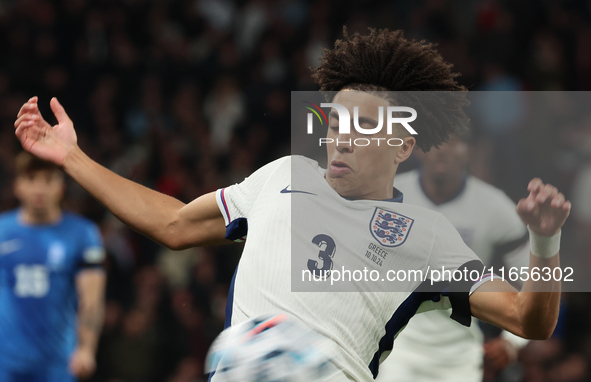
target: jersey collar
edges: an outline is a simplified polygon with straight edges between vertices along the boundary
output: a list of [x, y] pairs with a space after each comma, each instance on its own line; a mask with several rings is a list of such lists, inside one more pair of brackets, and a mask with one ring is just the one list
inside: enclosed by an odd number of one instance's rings
[[[403, 193], [397, 189], [398, 188], [393, 187], [393, 198], [382, 200], [380, 201], [387, 202], [391, 202], [402, 203], [403, 201]], [[343, 197], [344, 199], [352, 201], [356, 200], [360, 200], [359, 199], [355, 199], [347, 198]]]
[[393, 187], [393, 193], [394, 197], [390, 199], [382, 200], [388, 202], [393, 202], [402, 203], [403, 201], [403, 193], [399, 190], [397, 188]]

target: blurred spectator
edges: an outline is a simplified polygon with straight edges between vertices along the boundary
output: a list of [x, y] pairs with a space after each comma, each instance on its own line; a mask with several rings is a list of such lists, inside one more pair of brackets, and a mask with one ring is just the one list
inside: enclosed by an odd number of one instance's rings
[[211, 94], [205, 101], [204, 107], [205, 115], [210, 125], [211, 137], [211, 144], [214, 150], [220, 153], [226, 153], [232, 133], [237, 125], [244, 118], [245, 108], [243, 96], [235, 81], [229, 77], [222, 77], [215, 86]]

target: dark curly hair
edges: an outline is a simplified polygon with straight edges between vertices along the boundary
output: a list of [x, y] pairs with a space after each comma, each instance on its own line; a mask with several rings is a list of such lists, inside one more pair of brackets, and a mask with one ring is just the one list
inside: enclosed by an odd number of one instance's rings
[[[370, 34], [365, 36], [356, 33], [350, 37], [345, 26], [343, 30], [344, 38], [336, 41], [334, 49], [324, 49], [320, 64], [313, 72], [313, 78], [323, 92], [337, 92], [344, 89], [372, 92], [388, 91], [395, 92], [396, 102], [405, 106], [412, 106], [417, 110], [418, 118], [412, 125], [417, 132], [417, 147], [426, 152], [448, 140], [451, 134], [461, 134], [466, 130], [465, 125], [468, 120], [462, 108], [469, 103], [466, 98], [466, 88], [458, 84], [455, 79], [460, 74], [450, 71], [453, 65], [446, 63], [431, 43], [405, 39], [402, 31], [377, 30], [370, 28]], [[392, 95], [382, 95], [382, 98], [392, 99]], [[332, 93], [329, 98], [333, 98], [336, 93]], [[415, 91], [428, 92], [419, 94]]]

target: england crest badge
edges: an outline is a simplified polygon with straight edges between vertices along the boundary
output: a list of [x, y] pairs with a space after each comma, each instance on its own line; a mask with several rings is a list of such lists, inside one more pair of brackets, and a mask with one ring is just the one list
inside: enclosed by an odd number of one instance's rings
[[382, 208], [376, 208], [370, 222], [370, 231], [373, 237], [384, 247], [395, 247], [404, 243], [414, 222], [414, 219], [408, 217]]

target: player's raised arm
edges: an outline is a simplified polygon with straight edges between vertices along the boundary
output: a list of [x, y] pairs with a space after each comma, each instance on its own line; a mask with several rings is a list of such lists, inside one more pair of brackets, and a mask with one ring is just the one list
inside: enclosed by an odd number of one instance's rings
[[207, 194], [186, 205], [178, 200], [150, 189], [119, 176], [89, 158], [77, 145], [77, 139], [73, 124], [63, 108], [56, 98], [51, 99], [50, 106], [58, 121], [58, 125], [52, 126], [44, 120], [39, 111], [36, 97], [32, 97], [19, 111], [15, 125], [15, 133], [24, 149], [44, 160], [50, 161], [60, 166], [77, 182], [127, 225], [157, 242], [170, 248], [177, 249], [193, 246], [221, 243], [225, 242], [225, 223], [217, 205], [214, 193]]
[[[558, 319], [561, 287], [560, 280], [539, 277], [532, 278], [531, 275], [524, 283], [522, 290], [518, 292], [506, 282], [499, 280], [487, 282], [475, 291], [470, 297], [471, 312], [475, 317], [494, 324], [522, 337], [532, 339], [547, 339], [552, 335]], [[570, 212], [571, 205], [554, 186], [542, 183], [537, 177], [529, 183], [528, 189], [530, 194], [518, 203], [516, 210], [530, 231], [530, 240], [531, 250], [529, 267], [530, 271], [536, 267], [540, 270], [546, 267], [553, 269], [560, 265], [558, 249], [559, 249], [560, 231]]]

